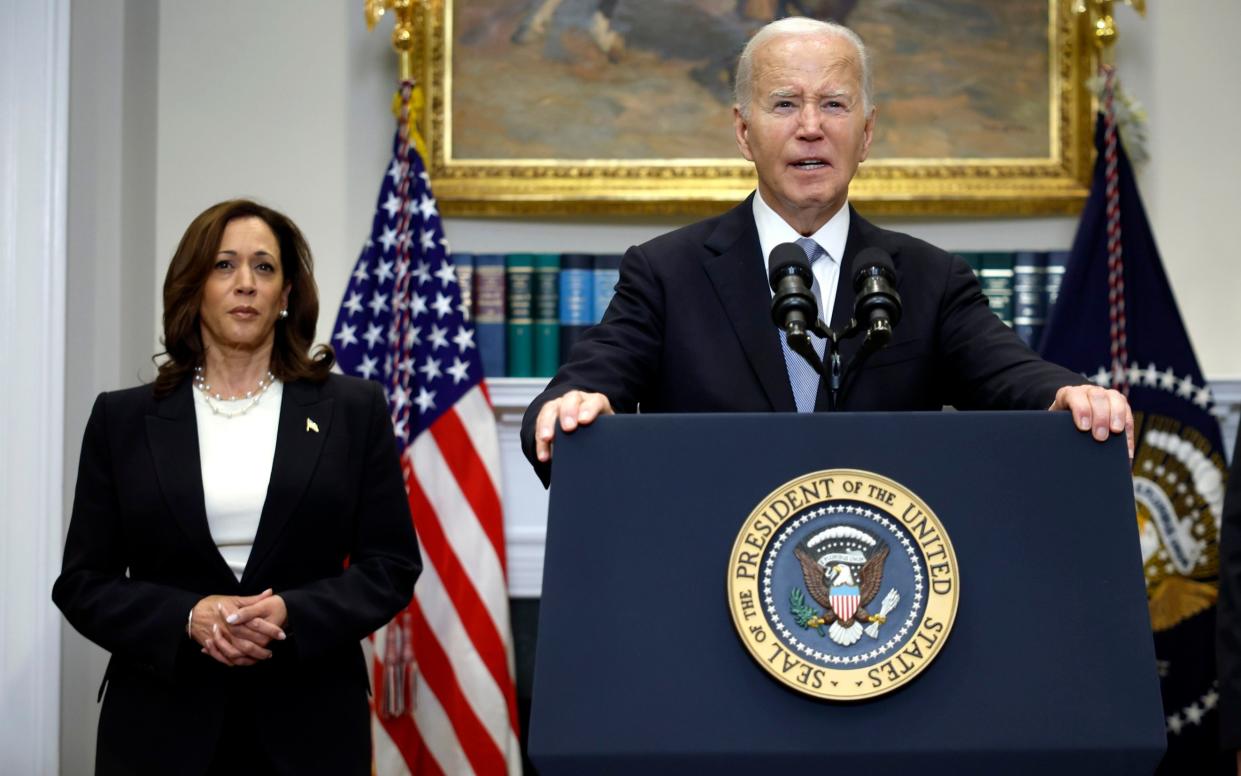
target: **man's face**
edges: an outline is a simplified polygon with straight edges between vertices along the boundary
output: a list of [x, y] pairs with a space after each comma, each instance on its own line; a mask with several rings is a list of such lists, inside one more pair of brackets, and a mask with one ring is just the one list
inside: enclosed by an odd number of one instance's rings
[[847, 200], [848, 186], [860, 162], [866, 159], [872, 136], [875, 115], [864, 111], [859, 57], [850, 41], [834, 35], [810, 36], [780, 36], [761, 45], [754, 53], [751, 103], [746, 117], [734, 108], [736, 138], [743, 157], [755, 164], [763, 200], [803, 235], [813, 233], [835, 214]]

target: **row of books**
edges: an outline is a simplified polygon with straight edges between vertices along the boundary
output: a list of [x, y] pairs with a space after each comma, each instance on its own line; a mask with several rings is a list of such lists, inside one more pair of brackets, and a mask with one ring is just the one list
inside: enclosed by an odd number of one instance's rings
[[580, 334], [601, 319], [613, 295], [619, 272], [621, 254], [549, 253], [476, 254], [453, 253], [464, 303], [474, 320], [478, 345], [486, 376], [529, 377], [552, 377]]
[[[477, 342], [486, 376], [552, 377], [581, 333], [600, 320], [613, 295], [621, 258], [620, 254], [545, 253], [479, 254], [455, 253], [455, 260], [464, 306], [475, 322]], [[994, 312], [1033, 348], [1037, 348], [1052, 304], [1058, 292], [1068, 255], [1067, 251], [1039, 252], [1023, 251], [1015, 252], [960, 252], [978, 276]]]
[[959, 252], [978, 276], [984, 292], [993, 311], [1023, 339], [1031, 348], [1038, 349], [1048, 316], [1056, 300], [1069, 255], [1068, 251], [1020, 251], [1016, 252]]

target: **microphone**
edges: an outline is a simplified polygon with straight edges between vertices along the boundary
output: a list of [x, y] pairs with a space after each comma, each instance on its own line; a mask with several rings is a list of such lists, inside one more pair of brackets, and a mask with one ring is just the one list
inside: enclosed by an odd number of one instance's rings
[[899, 294], [895, 290], [895, 270], [890, 256], [880, 248], [870, 247], [860, 252], [855, 260], [859, 268], [854, 277], [853, 287], [856, 295], [854, 317], [858, 324], [866, 330], [866, 344], [878, 349], [886, 345], [891, 338], [895, 326], [900, 322], [902, 310]]
[[812, 290], [813, 278], [809, 262], [802, 248], [795, 243], [782, 243], [773, 249], [769, 258], [769, 282], [774, 295], [771, 309], [773, 322], [787, 333], [790, 339], [804, 337], [808, 329], [813, 329], [818, 317], [817, 302]]

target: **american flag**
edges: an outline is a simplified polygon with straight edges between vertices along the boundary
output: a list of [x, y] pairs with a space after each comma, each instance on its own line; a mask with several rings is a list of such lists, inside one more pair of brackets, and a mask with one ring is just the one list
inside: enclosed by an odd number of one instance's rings
[[401, 90], [401, 114], [392, 158], [381, 187], [372, 226], [345, 293], [332, 335], [341, 371], [384, 383], [412, 512], [425, 563], [410, 606], [373, 637], [375, 763], [377, 774], [498, 774], [521, 773], [500, 494], [499, 448], [493, 412], [483, 379], [481, 360], [425, 168], [410, 135], [408, 117], [413, 85], [406, 81]]

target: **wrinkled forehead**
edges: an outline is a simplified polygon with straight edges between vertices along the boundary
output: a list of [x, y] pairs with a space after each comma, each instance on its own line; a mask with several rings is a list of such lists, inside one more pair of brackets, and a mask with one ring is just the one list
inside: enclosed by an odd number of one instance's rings
[[818, 35], [782, 35], [762, 44], [754, 54], [755, 90], [760, 93], [780, 86], [781, 82], [824, 83], [857, 89], [861, 86], [861, 60], [858, 51], [851, 41], [841, 36], [826, 33]]

